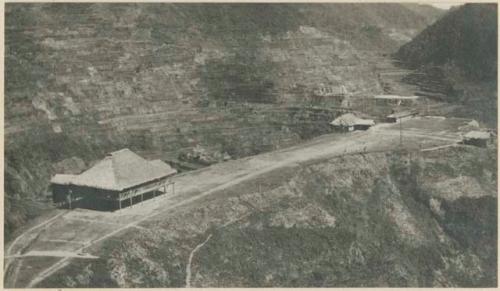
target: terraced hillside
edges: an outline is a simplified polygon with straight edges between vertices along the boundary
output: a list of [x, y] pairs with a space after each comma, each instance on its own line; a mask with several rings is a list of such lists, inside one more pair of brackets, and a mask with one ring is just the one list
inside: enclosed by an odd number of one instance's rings
[[312, 98], [316, 90], [344, 87], [350, 92], [363, 96], [384, 92], [376, 74], [376, 64], [435, 20], [441, 12], [428, 6], [391, 4], [265, 4], [206, 5], [202, 4], [10, 4], [6, 5], [5, 105], [6, 161], [5, 179], [6, 183], [6, 239], [16, 229], [47, 208], [47, 181], [55, 171], [78, 172], [106, 153], [126, 146], [148, 157], [162, 158], [183, 169], [189, 169], [231, 158], [236, 158], [285, 147], [329, 131], [327, 123], [339, 114], [339, 102]]
[[497, 4], [482, 4], [477, 3], [463, 5], [454, 9], [419, 34], [410, 42], [401, 47], [395, 55], [409, 67], [420, 71], [413, 75], [406, 78], [407, 82], [416, 85], [420, 88], [418, 94], [461, 105], [460, 109], [452, 113], [456, 116], [471, 116], [488, 124], [492, 127], [496, 127], [497, 117]]
[[52, 218], [31, 226], [12, 243], [7, 245], [5, 281], [7, 287], [83, 288], [94, 287], [148, 288], [155, 287], [369, 287], [496, 287], [497, 261], [497, 145], [494, 141], [486, 148], [458, 144], [462, 135], [470, 130], [470, 119], [448, 119], [436, 117], [416, 117], [401, 124], [405, 128], [403, 144], [399, 143], [400, 124], [377, 124], [369, 130], [337, 135], [325, 135], [293, 147], [214, 165], [173, 177], [178, 191], [114, 212], [101, 212], [84, 209], [55, 211]]

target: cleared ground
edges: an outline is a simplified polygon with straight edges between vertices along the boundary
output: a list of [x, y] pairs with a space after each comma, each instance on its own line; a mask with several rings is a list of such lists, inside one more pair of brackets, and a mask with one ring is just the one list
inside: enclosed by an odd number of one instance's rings
[[282, 150], [218, 164], [199, 170], [182, 174], [173, 178], [176, 193], [163, 195], [136, 205], [114, 212], [103, 212], [81, 209], [76, 209], [71, 211], [59, 210], [59, 214], [23, 232], [6, 249], [5, 287], [33, 287], [65, 266], [70, 260], [79, 259], [91, 260], [94, 256], [85, 252], [103, 241], [121, 232], [146, 227], [150, 221], [160, 220], [172, 210], [187, 204], [193, 203], [209, 195], [215, 195], [225, 189], [253, 179], [275, 170], [299, 163], [307, 163], [336, 156], [373, 152], [392, 151], [403, 148], [407, 150], [429, 150], [445, 146], [452, 146], [462, 140], [461, 136], [468, 130], [467, 124], [471, 120], [463, 119], [445, 119], [437, 117], [418, 117], [405, 121], [401, 124], [380, 124], [367, 131], [360, 131], [341, 135], [335, 134], [323, 136], [303, 144]]

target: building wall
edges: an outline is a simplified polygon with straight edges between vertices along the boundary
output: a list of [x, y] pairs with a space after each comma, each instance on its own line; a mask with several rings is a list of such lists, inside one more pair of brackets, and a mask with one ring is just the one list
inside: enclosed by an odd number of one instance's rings
[[[125, 201], [130, 199], [156, 190], [160, 190], [168, 184], [168, 178], [164, 178], [145, 183], [120, 192], [111, 190], [100, 189], [96, 188], [72, 185], [51, 184], [52, 192], [53, 202], [60, 205], [67, 205], [67, 195], [71, 189], [72, 207], [77, 207], [101, 210], [110, 210], [119, 208], [119, 200]], [[170, 187], [166, 187], [167, 192], [172, 191]]]
[[401, 117], [386, 117], [386, 122], [393, 123], [395, 123], [403, 121], [408, 120], [415, 117], [418, 114], [410, 114], [412, 115], [408, 115]]
[[168, 178], [163, 178], [157, 180], [148, 182], [141, 185], [138, 185], [132, 188], [128, 189], [124, 191], [119, 194], [121, 200], [126, 199], [146, 193], [159, 189], [163, 188], [168, 182]]
[[476, 146], [481, 147], [487, 147], [487, 140], [485, 139], [465, 139], [464, 142], [464, 144]]
[[118, 192], [116, 191], [101, 189], [90, 187], [71, 185], [65, 185], [53, 184], [51, 185], [53, 196], [53, 201], [56, 203], [65, 203], [67, 198], [66, 198], [68, 194], [71, 190], [71, 196], [73, 200], [83, 199], [81, 198], [90, 199], [103, 200], [110, 201], [118, 199]]
[[354, 128], [354, 130], [367, 130], [372, 126], [370, 125], [355, 125]]
[[66, 201], [66, 196], [68, 193], [69, 187], [65, 185], [53, 184], [51, 186], [52, 194], [52, 198], [54, 203], [62, 203]]
[[333, 126], [334, 131], [336, 132], [340, 132], [342, 133], [352, 131], [354, 130], [354, 128], [352, 125], [351, 127], [347, 126]]

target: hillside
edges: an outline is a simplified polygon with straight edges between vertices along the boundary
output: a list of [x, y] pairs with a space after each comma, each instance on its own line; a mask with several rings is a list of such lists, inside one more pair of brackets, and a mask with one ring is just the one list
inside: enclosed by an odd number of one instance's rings
[[[168, 218], [143, 224], [149, 229], [121, 235], [107, 241], [96, 253], [101, 257], [97, 262], [77, 261], [39, 285], [45, 287], [61, 286], [60, 281], [67, 287], [112, 286], [117, 287], [186, 286], [186, 260], [193, 248], [204, 243], [192, 261], [190, 287], [205, 287], [397, 287], [463, 287], [496, 286], [495, 226], [496, 216], [495, 179], [486, 182], [477, 172], [465, 172], [463, 167], [472, 166], [478, 155], [469, 151], [450, 152], [446, 150], [423, 156], [407, 157], [411, 166], [399, 163], [400, 157], [381, 154], [372, 154], [335, 159], [272, 173], [265, 179], [242, 185], [220, 198], [207, 201], [202, 205], [174, 213]], [[479, 197], [451, 196], [447, 193], [464, 193], [461, 181], [467, 181], [469, 191], [481, 184]], [[464, 161], [443, 164], [439, 162], [445, 154], [450, 159], [463, 154]], [[496, 165], [492, 162], [484, 171], [494, 171]], [[213, 213], [225, 213], [221, 218]]]
[[394, 51], [434, 21], [440, 15], [438, 10], [426, 6], [390, 4], [219, 4], [22, 4], [10, 3], [6, 5], [5, 36], [5, 127], [6, 142], [5, 177], [5, 236], [8, 241], [12, 232], [50, 207], [48, 184], [50, 176], [56, 172], [79, 172], [109, 152], [126, 146], [148, 158], [163, 158], [183, 170], [204, 166], [229, 158], [237, 158], [286, 147], [329, 131], [327, 123], [339, 114], [335, 103], [328, 106], [311, 98], [315, 90], [343, 86], [350, 92], [370, 95], [383, 92], [375, 71], [375, 66], [388, 61], [383, 55]]
[[469, 115], [485, 122], [492, 126], [496, 126], [497, 74], [497, 4], [479, 4], [466, 4], [453, 9], [419, 34], [411, 41], [401, 47], [396, 54], [396, 57], [403, 61], [406, 66], [418, 69], [426, 74], [428, 78], [415, 76], [408, 78], [409, 82], [420, 86], [423, 91], [427, 91], [425, 95], [434, 96], [438, 95], [447, 96], [447, 101], [464, 105], [464, 109], [457, 113], [461, 115]]
[[413, 66], [431, 65], [453, 65], [461, 69], [466, 77], [475, 80], [491, 80], [496, 79], [497, 69], [497, 4], [467, 4], [454, 9], [419, 34], [410, 42], [400, 48], [397, 55]]
[[[6, 246], [5, 287], [70, 287], [266, 287], [374, 286], [449, 287], [490, 287], [496, 285], [496, 221], [497, 177], [496, 142], [485, 148], [458, 144], [462, 135], [470, 130], [470, 119], [430, 117], [416, 117], [398, 124], [378, 124], [367, 131], [357, 131], [342, 135], [328, 134], [289, 148], [216, 164], [172, 177], [177, 187], [175, 191], [114, 212], [106, 212], [83, 209], [53, 211], [50, 216], [31, 224]], [[400, 144], [400, 126], [404, 127], [404, 151]]]
[[397, 151], [399, 126], [378, 125], [374, 130], [353, 133], [342, 136], [327, 135], [291, 148], [218, 164], [174, 178], [180, 192], [172, 196], [167, 195], [114, 213], [90, 211], [83, 209], [66, 212], [62, 210], [47, 226], [24, 234], [24, 238], [15, 245], [8, 245], [8, 254], [19, 254], [18, 260], [8, 262], [6, 287], [80, 288], [97, 287], [145, 288], [158, 287], [399, 287], [492, 287], [496, 285], [496, 198], [496, 147], [483, 148], [455, 145], [461, 133], [456, 131], [469, 121], [460, 119], [419, 118], [403, 124], [408, 130], [404, 136], [409, 151]]

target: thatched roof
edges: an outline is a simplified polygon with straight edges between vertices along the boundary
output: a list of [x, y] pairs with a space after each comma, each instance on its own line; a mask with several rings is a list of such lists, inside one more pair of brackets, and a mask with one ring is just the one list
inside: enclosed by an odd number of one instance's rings
[[464, 138], [469, 139], [488, 139], [490, 138], [490, 134], [488, 132], [478, 131], [471, 131], [464, 135]]
[[111, 153], [92, 167], [79, 175], [64, 175], [58, 174], [54, 176], [51, 182], [55, 184], [61, 184], [66, 185], [70, 184], [74, 185], [91, 187], [103, 189], [120, 191], [131, 187], [157, 179], [166, 177], [175, 174], [177, 171], [165, 163], [160, 160], [148, 161], [139, 156], [128, 149], [122, 149]]
[[375, 124], [373, 120], [363, 119], [360, 118], [351, 113], [347, 113], [347, 114], [342, 115], [334, 120], [330, 124], [334, 126], [339, 126], [348, 127], [358, 125], [367, 125], [371, 126]]

